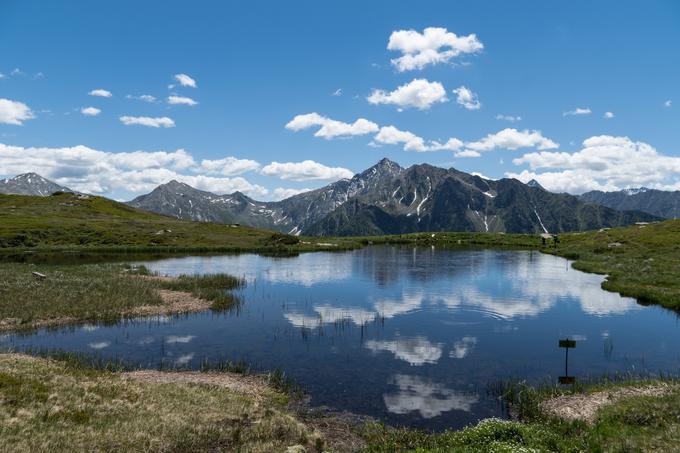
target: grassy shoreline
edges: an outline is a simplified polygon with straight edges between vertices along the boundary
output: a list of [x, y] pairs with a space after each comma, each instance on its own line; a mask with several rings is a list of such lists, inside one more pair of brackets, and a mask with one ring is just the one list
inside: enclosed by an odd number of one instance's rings
[[[323, 451], [406, 452], [480, 452], [673, 451], [680, 440], [680, 383], [675, 379], [631, 381], [596, 381], [569, 391], [552, 386], [536, 388], [519, 384], [503, 389], [505, 398], [518, 408], [520, 420], [487, 419], [462, 429], [436, 433], [405, 428], [394, 428], [375, 422], [326, 412], [320, 413], [289, 405], [291, 398], [285, 388], [277, 387], [277, 377], [234, 373], [227, 370], [181, 371], [127, 370], [102, 363], [93, 366], [68, 356], [38, 357], [13, 353], [0, 353], [0, 440], [13, 451], [82, 451], [86, 450], [169, 451], [288, 451], [319, 452]], [[562, 417], [546, 409], [546, 403], [560, 403], [560, 398], [587, 404], [591, 398], [599, 404], [592, 420]]]
[[[25, 330], [83, 322], [97, 322], [112, 323], [124, 318], [201, 311], [211, 309], [216, 311], [229, 310], [240, 302], [231, 291], [245, 284], [242, 280], [223, 274], [195, 276], [184, 275], [174, 278], [160, 278], [124, 265], [113, 264], [61, 265], [35, 265], [23, 263], [0, 263], [0, 275], [4, 276], [0, 283], [0, 331]], [[38, 272], [46, 277], [36, 277], [32, 272]]]

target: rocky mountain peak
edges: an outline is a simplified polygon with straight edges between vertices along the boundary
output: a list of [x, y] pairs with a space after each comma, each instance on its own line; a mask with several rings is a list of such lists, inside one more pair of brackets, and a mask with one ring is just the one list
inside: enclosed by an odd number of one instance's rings
[[541, 184], [537, 181], [535, 179], [531, 179], [526, 185], [530, 187], [538, 188], [544, 190], [545, 190]]
[[399, 164], [387, 158], [383, 158], [376, 164], [366, 171], [371, 171], [374, 169], [382, 173], [396, 174], [401, 172], [403, 169]]
[[59, 185], [49, 180], [34, 172], [21, 174], [9, 179], [0, 180], [0, 193], [21, 195], [46, 196], [53, 194], [55, 192], [74, 192], [70, 189]]

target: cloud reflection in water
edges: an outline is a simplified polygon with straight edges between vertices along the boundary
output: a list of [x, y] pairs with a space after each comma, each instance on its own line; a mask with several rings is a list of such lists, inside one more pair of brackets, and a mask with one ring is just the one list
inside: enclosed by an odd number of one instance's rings
[[383, 394], [383, 400], [388, 411], [395, 414], [405, 414], [416, 411], [424, 418], [429, 419], [453, 410], [469, 412], [474, 404], [480, 400], [478, 395], [455, 391], [435, 382], [415, 375], [396, 374], [392, 378], [390, 383], [398, 387], [397, 393]]

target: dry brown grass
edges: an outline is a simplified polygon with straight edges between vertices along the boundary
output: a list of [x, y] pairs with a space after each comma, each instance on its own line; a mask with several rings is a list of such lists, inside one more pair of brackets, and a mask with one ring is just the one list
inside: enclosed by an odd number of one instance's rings
[[202, 376], [197, 373], [133, 373], [124, 375], [75, 367], [62, 362], [16, 354], [0, 354], [0, 437], [4, 451], [28, 452], [33, 451], [246, 451], [261, 452], [284, 451], [290, 446], [301, 445], [311, 452], [325, 447], [320, 433], [305, 424], [285, 409], [285, 396], [268, 387], [256, 378], [214, 373]]
[[576, 420], [581, 420], [592, 424], [596, 419], [598, 411], [605, 406], [613, 404], [624, 398], [640, 396], [649, 396], [660, 397], [672, 391], [673, 385], [665, 382], [659, 382], [652, 385], [637, 387], [628, 387], [614, 388], [590, 393], [561, 395], [554, 397], [542, 402], [541, 408], [547, 415], [556, 417], [571, 421]]

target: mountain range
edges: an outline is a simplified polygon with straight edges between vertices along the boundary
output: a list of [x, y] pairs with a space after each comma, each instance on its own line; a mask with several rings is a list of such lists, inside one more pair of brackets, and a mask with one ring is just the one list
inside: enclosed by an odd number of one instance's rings
[[128, 202], [131, 206], [175, 217], [196, 220], [246, 224], [293, 234], [325, 236], [394, 234], [429, 231], [465, 231], [531, 233], [577, 231], [624, 225], [640, 221], [658, 220], [656, 216], [637, 211], [620, 211], [582, 200], [575, 196], [548, 192], [534, 181], [526, 185], [514, 179], [489, 180], [453, 169], [444, 169], [425, 164], [403, 168], [393, 161], [383, 159], [372, 167], [350, 178], [276, 202], [259, 202], [240, 193], [217, 195], [195, 189], [185, 184], [174, 181], [160, 186], [150, 193]]
[[581, 198], [586, 201], [603, 205], [618, 210], [637, 210], [649, 213], [656, 216], [668, 219], [674, 219], [680, 217], [680, 191], [664, 191], [642, 187], [634, 189], [626, 189], [619, 191], [608, 192], [598, 191], [593, 191], [582, 194]]
[[[424, 164], [403, 168], [389, 159], [383, 159], [375, 165], [349, 179], [343, 179], [323, 187], [274, 202], [257, 201], [239, 192], [222, 195], [196, 189], [184, 183], [173, 181], [160, 185], [151, 192], [128, 202], [130, 206], [182, 219], [248, 225], [298, 235], [328, 236], [394, 234], [431, 231], [463, 231], [531, 233], [578, 231], [625, 225], [640, 221], [658, 220], [657, 216], [645, 212], [613, 209], [580, 197], [549, 192], [534, 181], [525, 184], [515, 179], [490, 180], [453, 169], [445, 169]], [[41, 193], [29, 193], [47, 195], [47, 187], [41, 182]], [[8, 181], [27, 180], [27, 175], [21, 175]], [[31, 174], [31, 181], [38, 181], [37, 175]], [[59, 191], [69, 190], [55, 184]]]
[[65, 187], [59, 185], [35, 173], [25, 173], [10, 179], [0, 179], [0, 194], [15, 194], [20, 195], [47, 196], [57, 192], [74, 192]]

